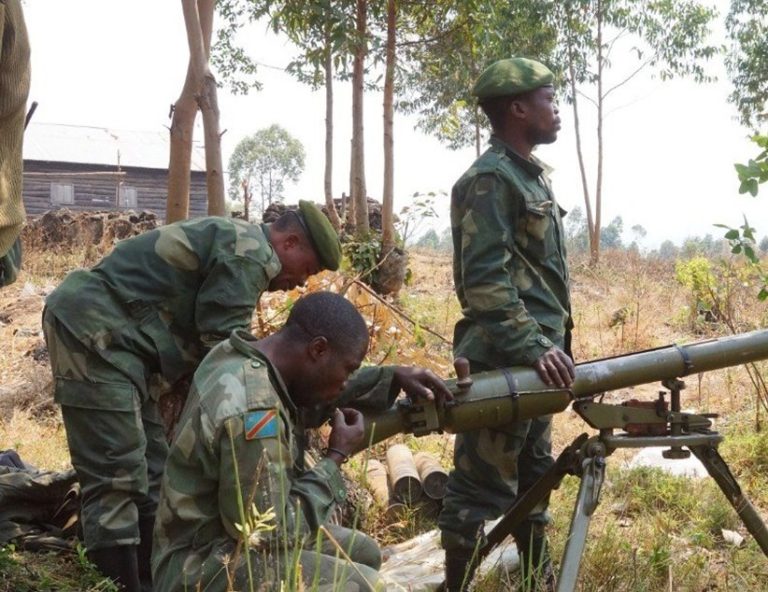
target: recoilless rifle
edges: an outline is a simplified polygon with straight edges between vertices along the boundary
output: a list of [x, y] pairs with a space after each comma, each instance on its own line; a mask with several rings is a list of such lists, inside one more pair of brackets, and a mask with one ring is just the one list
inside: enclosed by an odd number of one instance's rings
[[[768, 530], [761, 517], [746, 497], [717, 449], [723, 437], [711, 427], [714, 414], [694, 414], [681, 411], [680, 393], [685, 387], [682, 377], [768, 358], [768, 329], [682, 345], [673, 345], [577, 364], [575, 382], [568, 389], [552, 388], [544, 384], [532, 368], [514, 367], [469, 375], [467, 360], [456, 360], [457, 378], [446, 381], [455, 399], [448, 404], [403, 399], [384, 413], [366, 416], [366, 446], [400, 433], [409, 433], [419, 436], [437, 432], [457, 433], [485, 427], [494, 428], [508, 423], [564, 411], [568, 406], [598, 433], [594, 435], [582, 434], [563, 450], [554, 464], [530, 489], [520, 495], [486, 538], [486, 543], [478, 551], [479, 559], [483, 558], [511, 532], [561, 481], [566, 474], [576, 475], [581, 480], [560, 569], [557, 592], [568, 592], [575, 589], [590, 520], [597, 506], [606, 471], [606, 458], [619, 448], [667, 447], [663, 454], [667, 459], [688, 458], [692, 452], [701, 462], [720, 488], [764, 553], [768, 557]], [[659, 381], [664, 387], [656, 401], [628, 401], [618, 404], [601, 402], [604, 392]]]

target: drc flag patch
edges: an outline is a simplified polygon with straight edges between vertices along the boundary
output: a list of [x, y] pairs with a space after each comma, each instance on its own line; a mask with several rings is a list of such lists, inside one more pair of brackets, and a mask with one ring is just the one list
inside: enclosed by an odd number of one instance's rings
[[246, 440], [250, 440], [273, 437], [277, 437], [278, 433], [278, 418], [276, 409], [253, 411], [245, 414], [244, 422], [245, 434]]

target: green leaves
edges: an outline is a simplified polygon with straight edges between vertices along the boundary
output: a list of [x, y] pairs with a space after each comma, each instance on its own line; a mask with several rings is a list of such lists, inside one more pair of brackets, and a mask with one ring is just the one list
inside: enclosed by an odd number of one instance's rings
[[[768, 299], [768, 273], [763, 269], [760, 259], [755, 249], [756, 245], [755, 231], [744, 216], [744, 223], [738, 228], [732, 228], [723, 224], [716, 224], [715, 226], [726, 229], [724, 236], [728, 241], [731, 248], [731, 253], [738, 255], [742, 254], [756, 271], [763, 285], [758, 294], [758, 299], [762, 301]], [[754, 197], [758, 194], [759, 185], [768, 181], [768, 136], [762, 135], [754, 135], [751, 140], [763, 150], [755, 159], [750, 159], [747, 165], [736, 163], [734, 166], [740, 182], [739, 193], [743, 194], [748, 193]]]
[[750, 159], [747, 165], [737, 163], [734, 165], [740, 182], [739, 193], [741, 194], [750, 193], [753, 197], [757, 195], [759, 184], [768, 181], [768, 136], [755, 135], [752, 140], [764, 150], [754, 159]]
[[737, 106], [742, 123], [755, 129], [764, 121], [768, 94], [768, 4], [763, 0], [731, 0], [729, 13], [726, 19], [726, 29], [732, 44], [726, 58], [726, 65], [733, 84], [733, 91], [728, 99]]
[[756, 251], [756, 245], [755, 230], [744, 216], [744, 224], [737, 228], [732, 228], [723, 224], [715, 224], [716, 227], [724, 228], [728, 231], [723, 235], [728, 241], [731, 248], [731, 253], [737, 255], [743, 255], [746, 259], [749, 265], [753, 268], [762, 284], [757, 297], [762, 301], [768, 298], [768, 274], [763, 268], [759, 256]]

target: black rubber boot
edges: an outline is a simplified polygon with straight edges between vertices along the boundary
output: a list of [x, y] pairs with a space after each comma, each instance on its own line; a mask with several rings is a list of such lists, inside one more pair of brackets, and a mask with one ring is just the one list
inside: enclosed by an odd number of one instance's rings
[[142, 592], [139, 581], [137, 555], [137, 547], [132, 545], [122, 545], [87, 551], [89, 560], [94, 563], [102, 574], [111, 579], [126, 592]]
[[550, 558], [548, 542], [543, 525], [529, 522], [523, 524], [513, 533], [517, 546], [520, 559], [521, 579], [520, 592], [556, 592], [556, 580]]
[[154, 516], [149, 517], [141, 517], [139, 520], [140, 543], [137, 549], [138, 572], [141, 590], [141, 592], [152, 592], [152, 583], [151, 560], [154, 520]]
[[468, 590], [477, 566], [474, 550], [455, 549], [445, 551], [445, 579], [444, 592], [465, 592]]

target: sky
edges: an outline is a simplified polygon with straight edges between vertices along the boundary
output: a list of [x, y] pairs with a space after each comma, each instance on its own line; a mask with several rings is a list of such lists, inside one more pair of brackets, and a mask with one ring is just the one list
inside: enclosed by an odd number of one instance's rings
[[[749, 141], [749, 131], [738, 123], [735, 109], [726, 101], [731, 88], [720, 60], [707, 65], [719, 82], [702, 86], [689, 80], [660, 81], [642, 74], [616, 92], [609, 103], [604, 132], [603, 226], [619, 215], [624, 223], [626, 242], [635, 238], [628, 229], [639, 224], [648, 232], [640, 246], [653, 249], [667, 238], [679, 244], [688, 236], [722, 235], [715, 222], [739, 227], [745, 215], [760, 237], [768, 233], [768, 195], [740, 196], [733, 164], [757, 156], [757, 147]], [[157, 130], [170, 125], [169, 108], [181, 92], [189, 55], [179, 0], [25, 0], [24, 9], [32, 50], [32, 86], [29, 100], [39, 101], [35, 122], [108, 127], [127, 130]], [[286, 202], [295, 203], [299, 198], [323, 202], [325, 94], [311, 91], [282, 70], [296, 52], [289, 44], [258, 24], [251, 26], [243, 40], [254, 60], [270, 66], [258, 70], [263, 89], [244, 96], [232, 96], [225, 88], [219, 90], [224, 168], [237, 143], [246, 136], [277, 122], [303, 143], [306, 153], [306, 169], [299, 182], [286, 188]], [[441, 216], [432, 223], [438, 231], [448, 225], [448, 196], [452, 185], [475, 158], [474, 148], [452, 151], [416, 129], [416, 118], [395, 114], [395, 211], [410, 203], [414, 193], [437, 192], [435, 207]], [[561, 102], [562, 129], [556, 143], [538, 148], [537, 155], [553, 167], [552, 179], [557, 199], [565, 209], [584, 208], [570, 105]], [[380, 199], [383, 175], [382, 94], [368, 93], [365, 99], [366, 178], [369, 196]], [[335, 87], [334, 194], [347, 190], [351, 128], [351, 86], [338, 82]], [[584, 112], [582, 124], [588, 171], [594, 172], [594, 118]], [[629, 46], [613, 55], [615, 81], [632, 66]], [[728, 1], [715, 0], [724, 14]]]

